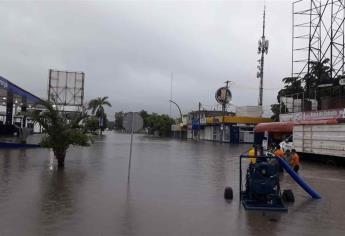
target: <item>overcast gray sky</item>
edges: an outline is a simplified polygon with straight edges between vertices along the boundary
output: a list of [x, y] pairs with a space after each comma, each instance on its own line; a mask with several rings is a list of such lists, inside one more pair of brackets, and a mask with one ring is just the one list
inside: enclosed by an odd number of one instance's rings
[[[150, 112], [169, 113], [170, 83], [170, 76], [173, 71], [173, 100], [179, 103], [184, 113], [197, 108], [199, 100], [206, 109], [215, 107], [214, 91], [224, 84], [224, 80], [232, 80], [233, 105], [256, 105], [258, 98], [258, 80], [256, 76], [257, 56], [257, 43], [262, 31], [262, 17], [264, 1], [103, 1], [87, 2], [83, 1], [13, 2], [0, 2], [0, 20], [1, 24], [0, 35], [0, 75], [43, 98], [47, 98], [48, 69], [82, 71], [86, 73], [85, 94], [87, 100], [100, 96], [108, 96], [113, 106], [108, 113], [121, 110], [127, 111], [144, 109]], [[267, 1], [266, 35], [270, 42], [268, 54], [265, 59], [264, 86], [264, 105], [267, 107], [276, 100], [277, 88], [282, 87], [281, 78], [290, 75], [291, 59], [291, 1]], [[177, 111], [173, 107], [173, 115], [177, 115]]]

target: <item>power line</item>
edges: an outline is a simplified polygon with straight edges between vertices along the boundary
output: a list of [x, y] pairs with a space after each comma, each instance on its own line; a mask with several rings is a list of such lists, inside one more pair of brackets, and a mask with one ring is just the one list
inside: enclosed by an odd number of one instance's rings
[[[242, 89], [248, 89], [257, 90], [257, 88], [255, 87], [248, 86], [240, 84], [233, 83], [232, 87], [234, 87]], [[264, 90], [279, 90], [283, 88], [281, 88], [261, 88]]]

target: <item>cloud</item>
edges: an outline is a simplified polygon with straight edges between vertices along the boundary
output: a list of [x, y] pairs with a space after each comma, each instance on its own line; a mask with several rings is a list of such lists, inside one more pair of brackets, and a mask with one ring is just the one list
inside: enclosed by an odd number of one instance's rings
[[[261, 33], [263, 1], [237, 2], [172, 1], [164, 2], [131, 1], [125, 2], [2, 2], [0, 10], [0, 19], [2, 23], [0, 74], [30, 91], [42, 97], [46, 97], [47, 91], [48, 69], [54, 69], [82, 71], [86, 73], [85, 90], [86, 100], [99, 96], [109, 96], [113, 106], [108, 113], [120, 110], [136, 110], [145, 109], [151, 112], [169, 113], [170, 85], [171, 71], [174, 75], [173, 84], [173, 99], [178, 102], [184, 113], [196, 108], [199, 101], [207, 107], [215, 107], [214, 93], [217, 88], [223, 85], [225, 80], [233, 80], [233, 103], [239, 105], [256, 105], [258, 97], [258, 81], [256, 77], [257, 53], [257, 43]], [[290, 74], [291, 20], [290, 2], [267, 2], [267, 37], [270, 41], [270, 48], [265, 63], [265, 79], [264, 83], [266, 88], [281, 88], [281, 79]], [[265, 90], [264, 104], [268, 106], [275, 101], [276, 93], [271, 90]], [[179, 114], [174, 109], [174, 115]]]

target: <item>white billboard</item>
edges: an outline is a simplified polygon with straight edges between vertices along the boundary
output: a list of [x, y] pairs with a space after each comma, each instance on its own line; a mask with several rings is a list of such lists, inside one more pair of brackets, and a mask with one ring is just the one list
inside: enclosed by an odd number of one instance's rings
[[48, 98], [48, 100], [52, 102], [57, 105], [68, 106], [82, 106], [84, 98], [84, 82], [85, 74], [82, 72], [74, 72], [53, 70], [49, 70]]

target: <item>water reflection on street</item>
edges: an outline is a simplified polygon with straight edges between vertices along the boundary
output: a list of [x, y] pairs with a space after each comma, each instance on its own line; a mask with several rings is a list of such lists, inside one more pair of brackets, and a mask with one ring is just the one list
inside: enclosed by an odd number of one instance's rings
[[[0, 235], [279, 235], [343, 235], [345, 228], [343, 217], [345, 210], [344, 196], [345, 192], [345, 169], [311, 163], [304, 163], [300, 174], [321, 193], [323, 199], [319, 201], [311, 200], [288, 175], [283, 177], [282, 188], [292, 188], [295, 194], [296, 202], [289, 206], [289, 213], [248, 212], [239, 204], [238, 193], [238, 155], [247, 149], [248, 145], [235, 145], [151, 138], [143, 136], [136, 136], [134, 146], [132, 162], [131, 183], [127, 184], [127, 172], [130, 137], [125, 134], [117, 134], [109, 132], [106, 136], [96, 138], [96, 142], [90, 147], [75, 147], [68, 151], [65, 170], [56, 170], [56, 163], [51, 164], [51, 153], [44, 149], [10, 150], [0, 150]], [[223, 189], [227, 184], [234, 188], [234, 200], [229, 203], [223, 200]]]

